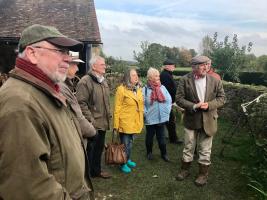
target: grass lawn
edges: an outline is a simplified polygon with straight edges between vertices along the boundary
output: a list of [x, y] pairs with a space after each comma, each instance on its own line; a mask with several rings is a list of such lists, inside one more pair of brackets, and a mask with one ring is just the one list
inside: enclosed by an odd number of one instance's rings
[[[249, 141], [249, 137], [247, 133], [237, 130], [231, 145], [227, 145], [225, 152], [225, 157], [221, 158], [219, 154], [223, 145], [222, 140], [229, 130], [230, 124], [225, 120], [219, 119], [219, 130], [213, 141], [212, 162], [209, 173], [209, 183], [204, 187], [195, 187], [194, 181], [198, 171], [197, 161], [194, 162], [191, 169], [191, 175], [185, 180], [181, 182], [175, 180], [175, 177], [180, 167], [180, 163], [183, 147], [176, 145], [167, 143], [167, 150], [171, 163], [164, 162], [161, 158], [157, 143], [154, 137], [153, 161], [147, 160], [144, 139], [145, 134], [144, 132], [136, 137], [134, 141], [132, 153], [132, 160], [137, 163], [137, 167], [129, 174], [124, 174], [120, 171], [118, 166], [107, 166], [103, 165], [104, 169], [112, 173], [113, 177], [107, 180], [96, 178], [92, 180], [95, 188], [96, 198], [99, 200], [105, 199], [128, 200], [190, 200], [196, 199], [201, 200], [234, 200], [257, 199], [246, 185], [246, 179], [241, 174], [242, 163], [248, 158], [248, 150], [251, 145]], [[183, 128], [178, 117], [178, 133], [179, 137], [183, 138]], [[107, 134], [106, 142], [110, 141], [110, 133]]]

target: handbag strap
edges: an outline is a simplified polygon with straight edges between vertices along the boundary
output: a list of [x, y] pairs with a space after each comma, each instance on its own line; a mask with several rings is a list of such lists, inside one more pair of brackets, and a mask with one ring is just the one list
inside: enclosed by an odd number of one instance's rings
[[[119, 142], [120, 144], [119, 135], [117, 131], [113, 129], [112, 134], [112, 143], [117, 142]], [[117, 137], [114, 136], [117, 135]], [[115, 134], [116, 133], [118, 134]], [[114, 140], [114, 138], [115, 138], [115, 139]]]

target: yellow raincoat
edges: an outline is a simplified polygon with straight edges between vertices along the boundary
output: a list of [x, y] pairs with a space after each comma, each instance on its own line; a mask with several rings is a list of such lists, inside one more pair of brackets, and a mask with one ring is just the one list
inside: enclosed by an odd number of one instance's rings
[[144, 122], [143, 121], [144, 105], [143, 101], [143, 97], [141, 88], [138, 88], [136, 94], [132, 91], [128, 89], [124, 86], [120, 85], [117, 89], [115, 96], [114, 109], [114, 121], [113, 125], [114, 129], [116, 129], [120, 132], [128, 134], [135, 134], [140, 133], [143, 127]]

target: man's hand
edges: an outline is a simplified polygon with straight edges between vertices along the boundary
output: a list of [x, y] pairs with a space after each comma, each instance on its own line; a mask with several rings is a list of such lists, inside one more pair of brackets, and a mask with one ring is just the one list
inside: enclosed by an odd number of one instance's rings
[[205, 102], [201, 104], [200, 108], [203, 110], [207, 110], [209, 106], [207, 102]]
[[194, 104], [193, 108], [196, 112], [197, 109], [206, 110], [207, 110], [209, 106], [207, 102], [200, 102], [196, 104]]
[[200, 108], [203, 103], [204, 102], [200, 102], [196, 104], [194, 104], [193, 109], [195, 110], [199, 108]]

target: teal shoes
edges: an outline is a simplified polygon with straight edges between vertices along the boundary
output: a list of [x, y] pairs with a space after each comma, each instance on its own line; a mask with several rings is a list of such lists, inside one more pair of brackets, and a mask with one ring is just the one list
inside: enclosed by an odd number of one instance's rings
[[127, 174], [128, 172], [129, 174], [132, 170], [130, 169], [136, 167], [136, 163], [130, 160], [128, 160], [127, 163], [122, 165], [121, 167], [121, 171]]
[[136, 163], [130, 160], [128, 160], [126, 164], [128, 165], [128, 167], [132, 168], [136, 167]]
[[126, 173], [126, 174], [131, 172], [131, 170], [128, 166], [127, 164], [123, 164], [121, 167], [121, 171], [125, 173]]

